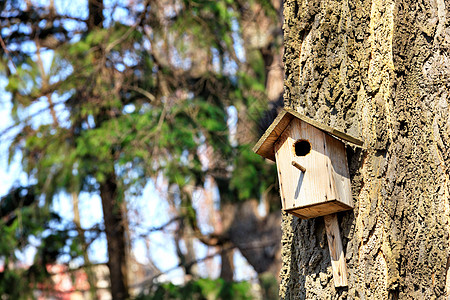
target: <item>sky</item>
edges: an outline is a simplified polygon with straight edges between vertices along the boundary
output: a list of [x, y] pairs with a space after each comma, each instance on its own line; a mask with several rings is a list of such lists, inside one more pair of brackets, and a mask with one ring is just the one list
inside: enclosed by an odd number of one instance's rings
[[[132, 217], [144, 228], [158, 227], [170, 220], [169, 206], [155, 186], [155, 182], [149, 182], [143, 190], [142, 195], [129, 197], [129, 210], [139, 212]], [[24, 185], [29, 184], [27, 175], [20, 169], [20, 155], [15, 155], [12, 161], [8, 165], [8, 148], [10, 139], [5, 136], [0, 136], [0, 197], [6, 194], [11, 187], [18, 184]], [[154, 232], [150, 234], [150, 244], [151, 250], [150, 257], [157, 267], [164, 271], [172, 268], [179, 263], [175, 253], [175, 247], [170, 233]], [[81, 220], [81, 227], [86, 228], [92, 227], [94, 224], [101, 223], [103, 218], [100, 198], [98, 194], [84, 192], [79, 195]], [[4, 90], [8, 80], [0, 77], [0, 132], [11, 126], [13, 121], [10, 115], [11, 107], [11, 96]], [[55, 0], [55, 8], [61, 12], [83, 18], [87, 17], [87, 1], [83, 0], [66, 1], [62, 0]], [[64, 218], [65, 222], [70, 222], [73, 218], [72, 202], [68, 195], [61, 193], [54, 199], [53, 208]], [[256, 274], [239, 252], [235, 250], [236, 280], [243, 280], [255, 278]], [[89, 256], [93, 262], [107, 262], [106, 240], [104, 236], [95, 241], [89, 248]], [[210, 262], [199, 264], [199, 268], [203, 275], [215, 278], [220, 274], [220, 260], [218, 256]], [[133, 252], [139, 262], [145, 264], [149, 261], [147, 247], [144, 240], [140, 239], [133, 244]], [[34, 247], [30, 246], [22, 253], [18, 253], [25, 264], [31, 264], [35, 253]], [[180, 284], [183, 273], [180, 268], [171, 272], [164, 278]], [[198, 258], [205, 257], [213, 252], [199, 242], [195, 246]], [[45, 68], [49, 69], [53, 53], [47, 52], [43, 57]], [[126, 12], [118, 8], [113, 14], [115, 19], [122, 19], [126, 16]], [[37, 122], [50, 123], [51, 119], [49, 113], [44, 113]], [[219, 267], [211, 273], [207, 273], [207, 264], [212, 264]], [[27, 113], [32, 113], [44, 107], [44, 103], [38, 104]], [[201, 204], [201, 194], [194, 201], [194, 206]], [[111, 0], [104, 3], [107, 8], [113, 6]], [[63, 117], [65, 112], [61, 109], [58, 116]], [[49, 1], [39, 0], [33, 2], [46, 3]], [[232, 119], [234, 113], [231, 108], [230, 113]], [[38, 243], [40, 241], [34, 240], [30, 244]], [[10, 134], [18, 131], [12, 130]]]

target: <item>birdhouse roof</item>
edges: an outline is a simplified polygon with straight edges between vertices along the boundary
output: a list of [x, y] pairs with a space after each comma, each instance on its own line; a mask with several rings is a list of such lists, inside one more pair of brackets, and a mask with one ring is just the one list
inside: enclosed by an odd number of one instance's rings
[[363, 145], [362, 141], [343, 132], [326, 125], [313, 120], [291, 109], [284, 108], [256, 144], [253, 149], [254, 152], [270, 160], [275, 161], [274, 145], [275, 143], [290, 123], [292, 119], [296, 118], [313, 126], [329, 134], [341, 139], [359, 146]]

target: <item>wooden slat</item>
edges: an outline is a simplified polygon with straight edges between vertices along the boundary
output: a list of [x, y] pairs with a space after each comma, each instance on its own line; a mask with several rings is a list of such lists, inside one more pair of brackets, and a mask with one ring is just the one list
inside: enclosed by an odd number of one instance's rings
[[325, 155], [329, 157], [331, 162], [329, 166], [329, 171], [332, 175], [332, 183], [335, 187], [337, 192], [338, 197], [337, 200], [348, 205], [349, 207], [353, 207], [353, 200], [351, 190], [351, 184], [346, 152], [344, 143], [328, 135], [325, 135], [326, 140], [326, 144]]
[[284, 109], [286, 112], [303, 121], [313, 126], [326, 132], [339, 138], [359, 146], [363, 146], [363, 141], [362, 141], [357, 138], [351, 136], [341, 131], [324, 124], [318, 122], [303, 115], [302, 115], [295, 111], [291, 109]]
[[292, 119], [295, 118], [299, 119], [329, 134], [359, 146], [363, 145], [362, 141], [343, 132], [326, 125], [313, 120], [291, 109], [284, 108], [279, 114], [256, 144], [253, 149], [254, 152], [270, 160], [275, 161], [274, 144], [278, 139], [289, 124]]
[[324, 216], [325, 225], [332, 266], [333, 278], [335, 287], [343, 287], [348, 286], [347, 272], [347, 268], [345, 260], [345, 256], [343, 250], [342, 241], [340, 235], [337, 217], [336, 213], [330, 215]]
[[308, 219], [323, 216], [329, 215], [330, 212], [335, 213], [350, 210], [354, 207], [349, 206], [336, 200], [329, 201], [295, 208], [293, 209], [285, 209], [285, 211], [294, 215], [302, 219]]
[[[278, 163], [276, 164], [277, 168], [278, 178], [279, 184], [280, 198], [281, 196], [282, 206], [283, 208], [287, 207], [286, 198], [283, 191], [284, 190], [283, 183], [284, 178], [281, 173], [281, 164]], [[281, 162], [282, 160], [280, 157], [280, 152], [275, 152], [277, 162]]]
[[275, 161], [274, 145], [275, 143], [294, 117], [285, 110], [282, 110], [274, 121], [269, 127], [253, 148], [253, 151], [259, 155], [271, 160]]

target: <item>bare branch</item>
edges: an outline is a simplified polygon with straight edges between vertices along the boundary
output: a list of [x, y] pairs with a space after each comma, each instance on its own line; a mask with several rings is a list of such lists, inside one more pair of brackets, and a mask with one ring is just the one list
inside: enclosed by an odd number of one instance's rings
[[9, 51], [7, 48], [1, 35], [0, 36], [0, 43], [9, 60], [13, 66], [15, 70], [16, 72], [17, 70], [17, 69], [13, 61]]
[[231, 246], [227, 248], [223, 248], [223, 249], [212, 254], [196, 260], [189, 262], [185, 264], [180, 263], [173, 267], [172, 267], [165, 271], [159, 273], [148, 278], [137, 284], [135, 285], [138, 286], [149, 285], [153, 285], [153, 281], [157, 278], [161, 276], [177, 269], [184, 266], [191, 266], [213, 258], [216, 256], [234, 249], [235, 248], [237, 248], [235, 246]]

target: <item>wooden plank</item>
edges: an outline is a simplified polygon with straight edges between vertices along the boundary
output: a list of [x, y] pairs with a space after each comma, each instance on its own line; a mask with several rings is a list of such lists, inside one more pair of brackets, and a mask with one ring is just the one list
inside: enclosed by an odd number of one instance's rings
[[333, 179], [333, 183], [336, 188], [337, 193], [339, 202], [340, 201], [353, 208], [353, 200], [351, 190], [351, 184], [346, 152], [344, 143], [326, 134], [326, 155], [330, 158], [331, 164], [329, 167], [329, 171], [331, 172]]
[[335, 213], [350, 210], [354, 207], [352, 207], [347, 205], [336, 200], [335, 200], [304, 206], [292, 209], [285, 209], [285, 211], [294, 215], [302, 219], [308, 219], [328, 215], [332, 213]]
[[329, 134], [359, 146], [363, 145], [362, 141], [343, 132], [326, 125], [313, 120], [291, 109], [284, 108], [279, 114], [272, 124], [269, 127], [253, 148], [254, 152], [270, 160], [275, 161], [274, 144], [282, 134], [289, 124], [292, 119], [296, 118], [305, 122]]
[[282, 203], [282, 208], [287, 207], [286, 199], [285, 195], [283, 191], [284, 189], [283, 184], [283, 180], [284, 178], [281, 173], [281, 162], [283, 160], [279, 157], [280, 153], [281, 152], [277, 151], [275, 152], [277, 164], [276, 162], [278, 176], [279, 186], [279, 190]]
[[280, 195], [282, 199], [282, 205], [283, 209], [294, 208], [295, 206], [294, 191], [296, 186], [296, 182], [298, 182], [301, 174], [296, 168], [291, 165], [291, 161], [293, 160], [293, 154], [290, 148], [292, 143], [288, 133], [291, 130], [285, 130], [281, 138], [276, 142], [274, 146], [276, 155], [276, 160], [278, 175], [280, 186]]
[[289, 211], [286, 211], [293, 215], [301, 219], [309, 219], [304, 216], [300, 214], [293, 210]]
[[271, 160], [275, 161], [274, 145], [275, 143], [284, 131], [294, 117], [285, 110], [282, 110], [274, 121], [269, 127], [253, 148], [253, 151], [259, 155]]
[[313, 126], [326, 132], [339, 138], [359, 146], [363, 146], [363, 141], [357, 138], [351, 136], [341, 131], [324, 124], [318, 122], [303, 115], [302, 115], [294, 110], [290, 109], [284, 109], [286, 112], [303, 121]]
[[342, 241], [340, 235], [338, 222], [336, 213], [330, 215], [324, 216], [325, 225], [332, 267], [333, 278], [335, 287], [343, 287], [348, 286], [347, 272], [347, 268], [345, 260], [345, 256], [343, 250]]

